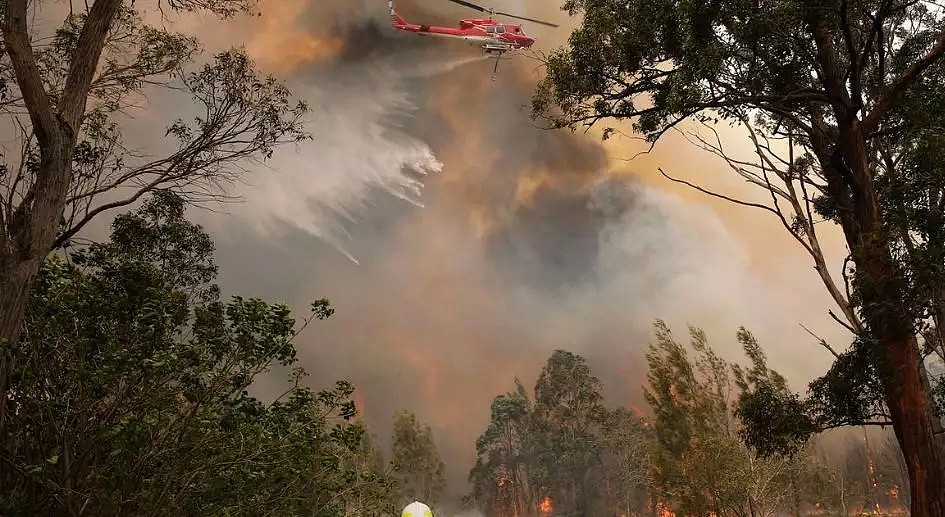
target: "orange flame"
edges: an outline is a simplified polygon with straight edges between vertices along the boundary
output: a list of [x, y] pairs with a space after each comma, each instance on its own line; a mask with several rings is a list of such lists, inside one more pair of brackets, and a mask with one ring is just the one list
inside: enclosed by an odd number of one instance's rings
[[656, 502], [656, 507], [659, 517], [676, 517], [676, 514], [672, 511], [662, 502]]
[[551, 498], [547, 496], [545, 496], [540, 503], [539, 508], [542, 514], [550, 514], [553, 509], [553, 504]]

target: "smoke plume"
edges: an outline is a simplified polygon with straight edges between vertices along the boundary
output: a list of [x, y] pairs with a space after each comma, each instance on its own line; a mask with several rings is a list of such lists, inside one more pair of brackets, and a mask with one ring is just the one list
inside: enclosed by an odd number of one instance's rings
[[[798, 326], [799, 320], [816, 329], [829, 328], [826, 297], [801, 258], [795, 257], [775, 224], [700, 202], [648, 180], [660, 159], [679, 162], [682, 149], [659, 147], [648, 161], [624, 165], [592, 135], [539, 129], [529, 119], [527, 107], [534, 85], [535, 61], [522, 58], [502, 61], [497, 81], [491, 81], [492, 64], [466, 45], [396, 33], [387, 25], [386, 2], [271, 0], [262, 3], [260, 20], [235, 22], [257, 62], [286, 78], [295, 92], [311, 103], [313, 141], [280, 151], [272, 163], [250, 176], [244, 203], [230, 211], [236, 216], [199, 215], [216, 234], [222, 283], [229, 291], [285, 300], [302, 309], [311, 298], [328, 297], [338, 309], [334, 319], [311, 327], [299, 340], [301, 361], [318, 387], [346, 377], [358, 387], [357, 404], [385, 448], [393, 411], [408, 408], [431, 426], [447, 467], [450, 496], [455, 501], [467, 490], [466, 476], [474, 461], [474, 442], [487, 424], [491, 398], [512, 388], [516, 376], [530, 386], [553, 349], [564, 348], [584, 355], [603, 382], [610, 404], [640, 405], [644, 353], [654, 318], [666, 319], [683, 339], [687, 322], [705, 328], [713, 346], [727, 359], [740, 358], [734, 335], [740, 324], [751, 328], [767, 348], [773, 366], [801, 382], [828, 363]], [[454, 26], [459, 17], [477, 14], [438, 0], [397, 2], [406, 19]], [[498, 8], [562, 21], [562, 14], [542, 3], [519, 1], [496, 2]], [[564, 43], [568, 31], [526, 27], [548, 45]], [[682, 164], [708, 174], [713, 165], [691, 160]], [[617, 151], [632, 155], [636, 144], [626, 143]], [[221, 28], [217, 43], [230, 41]]]

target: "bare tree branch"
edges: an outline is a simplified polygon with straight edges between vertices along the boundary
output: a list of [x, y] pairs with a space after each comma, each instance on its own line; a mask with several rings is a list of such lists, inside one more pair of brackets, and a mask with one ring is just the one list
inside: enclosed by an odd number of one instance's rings
[[717, 198], [736, 204], [743, 206], [761, 209], [768, 212], [778, 215], [776, 211], [770, 207], [766, 205], [744, 201], [710, 191], [685, 180], [674, 178], [663, 171], [661, 168], [656, 169], [665, 177], [671, 181], [688, 186], [693, 189], [713, 197]]
[[839, 354], [829, 345], [826, 340], [817, 335], [807, 327], [801, 323], [798, 324], [809, 334], [817, 340], [819, 344], [828, 350], [835, 358], [839, 358]]

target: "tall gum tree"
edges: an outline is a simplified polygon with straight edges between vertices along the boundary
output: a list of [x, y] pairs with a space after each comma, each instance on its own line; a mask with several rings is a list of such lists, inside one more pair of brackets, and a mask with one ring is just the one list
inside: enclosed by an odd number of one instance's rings
[[[19, 150], [4, 149], [0, 174], [0, 342], [14, 340], [21, 326], [26, 298], [42, 261], [54, 249], [65, 245], [93, 218], [109, 210], [131, 204], [149, 191], [172, 190], [191, 202], [223, 195], [219, 188], [240, 173], [232, 166], [243, 159], [266, 159], [276, 144], [303, 139], [299, 118], [307, 107], [290, 103], [288, 91], [271, 77], [259, 77], [245, 54], [237, 50], [221, 53], [201, 68], [187, 75], [181, 70], [198, 52], [198, 42], [192, 37], [145, 25], [127, 0], [99, 0], [71, 4], [64, 21], [51, 35], [36, 23], [38, 9], [61, 9], [41, 0], [4, 0], [0, 5], [0, 31], [3, 47], [0, 57], [0, 113], [18, 134]], [[168, 127], [167, 137], [176, 144], [166, 155], [153, 160], [123, 140], [118, 115], [131, 107], [148, 88], [174, 88], [190, 94], [197, 113], [189, 122], [179, 121]], [[227, 18], [251, 9], [255, 0], [166, 0], [136, 7], [187, 12], [205, 11]], [[0, 393], [4, 383], [5, 364], [0, 373]]]
[[[943, 301], [945, 178], [941, 166], [941, 119], [945, 87], [945, 25], [941, 7], [933, 2], [911, 0], [748, 0], [691, 2], [676, 0], [567, 0], [564, 9], [584, 17], [566, 47], [553, 52], [547, 60], [548, 77], [541, 82], [533, 102], [534, 113], [557, 127], [584, 128], [605, 120], [627, 120], [653, 144], [669, 130], [702, 125], [706, 131], [690, 134], [694, 142], [724, 159], [735, 173], [770, 193], [770, 204], [742, 201], [675, 178], [706, 193], [773, 213], [814, 259], [815, 268], [842, 313], [835, 318], [857, 335], [858, 356], [875, 372], [887, 418], [892, 424], [908, 465], [914, 516], [945, 516], [945, 452], [935, 444], [939, 427], [922, 362], [923, 354], [942, 348]], [[850, 253], [840, 283], [831, 276], [817, 237], [816, 223], [826, 220], [839, 224]], [[748, 134], [757, 156], [749, 161], [727, 154], [713, 126], [721, 122], [739, 126]], [[865, 365], [845, 360], [845, 365], [860, 369]]]

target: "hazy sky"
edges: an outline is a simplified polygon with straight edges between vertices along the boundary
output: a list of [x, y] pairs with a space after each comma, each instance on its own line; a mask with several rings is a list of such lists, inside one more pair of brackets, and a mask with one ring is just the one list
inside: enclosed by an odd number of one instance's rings
[[[610, 404], [640, 404], [644, 353], [654, 318], [666, 319], [682, 338], [688, 323], [705, 328], [713, 346], [728, 359], [741, 359], [734, 338], [738, 325], [750, 327], [765, 346], [773, 366], [787, 375], [799, 390], [829, 363], [829, 357], [798, 325], [799, 321], [830, 339], [846, 339], [825, 313], [831, 306], [810, 263], [769, 214], [719, 203], [671, 184], [655, 174], [658, 167], [728, 192], [752, 194], [717, 162], [676, 136], [669, 136], [652, 154], [627, 162], [641, 148], [639, 142], [620, 137], [603, 145], [597, 136], [539, 129], [530, 122], [527, 106], [537, 75], [537, 61], [524, 57], [503, 61], [497, 82], [491, 81], [492, 63], [464, 44], [393, 33], [383, 0], [265, 0], [261, 17], [224, 23], [207, 18], [186, 20], [178, 25], [202, 36], [209, 50], [243, 44], [263, 68], [287, 80], [293, 91], [312, 105], [309, 127], [315, 141], [281, 149], [267, 167], [253, 171], [239, 191], [246, 200], [222, 213], [194, 212], [194, 216], [214, 233], [225, 291], [287, 301], [302, 311], [313, 298], [328, 297], [338, 309], [335, 319], [311, 327], [300, 339], [300, 358], [318, 387], [346, 377], [358, 386], [358, 402], [373, 430], [386, 445], [392, 411], [409, 408], [430, 424], [447, 464], [452, 493], [463, 492], [476, 438], [486, 426], [491, 398], [512, 388], [516, 375], [529, 386], [554, 348], [582, 353], [603, 382]], [[562, 23], [560, 30], [525, 24], [543, 52], [564, 43], [573, 24], [552, 0], [505, 0], [495, 7]], [[398, 1], [398, 8], [407, 19], [449, 25], [476, 13], [442, 0]], [[186, 98], [157, 99], [136, 124], [157, 126], [156, 114], [186, 108]]]

